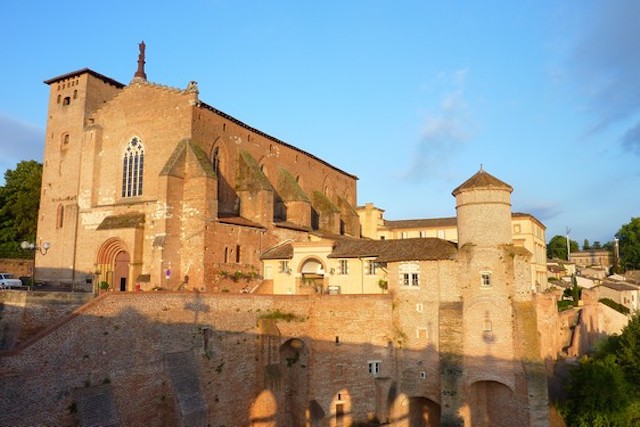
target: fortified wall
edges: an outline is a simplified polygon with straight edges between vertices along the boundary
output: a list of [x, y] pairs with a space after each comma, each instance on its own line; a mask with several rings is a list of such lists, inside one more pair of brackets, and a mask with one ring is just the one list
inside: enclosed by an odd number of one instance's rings
[[[94, 422], [128, 425], [162, 426], [185, 425], [244, 426], [248, 425], [333, 426], [376, 420], [397, 426], [440, 425], [440, 405], [453, 401], [475, 426], [474, 403], [463, 396], [479, 396], [477, 390], [465, 390], [464, 379], [485, 362], [483, 357], [464, 356], [464, 366], [456, 362], [460, 352], [440, 350], [435, 343], [406, 346], [407, 332], [394, 318], [394, 312], [404, 303], [390, 295], [290, 296], [153, 292], [149, 293], [108, 293], [84, 305], [62, 324], [50, 328], [30, 342], [23, 342], [12, 350], [0, 352], [0, 387], [8, 392], [0, 395], [0, 425], [90, 425]], [[492, 419], [513, 419], [525, 425], [543, 425], [547, 407], [531, 407], [528, 415], [515, 410], [527, 401], [527, 393], [544, 393], [546, 385], [541, 366], [523, 362], [525, 379], [516, 379], [517, 391], [491, 382], [474, 384], [504, 397], [503, 402], [513, 400], [513, 407], [501, 405], [500, 414], [490, 413]], [[444, 306], [439, 309], [443, 324], [457, 323]]]
[[[0, 395], [0, 425], [58, 425], [89, 424], [91, 416], [126, 425], [228, 425], [296, 425], [306, 416], [328, 426], [338, 406], [343, 421], [389, 416], [385, 409], [394, 374], [392, 361], [395, 355], [394, 332], [390, 330], [392, 306], [390, 296], [294, 297], [168, 293], [125, 293], [102, 296], [82, 308], [75, 318], [54, 329], [30, 346], [3, 353], [0, 365], [0, 387], [8, 392]], [[373, 359], [380, 363], [381, 376], [369, 375], [368, 362]], [[304, 410], [309, 404], [314, 410], [310, 416]]]

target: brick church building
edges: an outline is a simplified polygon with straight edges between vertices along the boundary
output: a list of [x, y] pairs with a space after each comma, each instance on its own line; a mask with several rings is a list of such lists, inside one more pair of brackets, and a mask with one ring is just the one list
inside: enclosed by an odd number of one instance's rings
[[359, 236], [360, 226], [355, 210], [357, 178], [306, 152], [264, 133], [199, 100], [197, 82], [190, 82], [184, 90], [148, 82], [144, 68], [144, 46], [141, 42], [137, 71], [128, 86], [87, 68], [44, 81], [50, 88], [38, 240], [51, 242], [52, 249], [46, 256], [38, 255], [36, 263], [40, 279], [79, 283], [106, 282], [116, 291], [153, 288], [176, 289], [180, 284], [207, 291], [207, 279], [215, 271], [259, 272], [260, 253], [266, 248], [284, 240], [306, 240], [311, 232]]

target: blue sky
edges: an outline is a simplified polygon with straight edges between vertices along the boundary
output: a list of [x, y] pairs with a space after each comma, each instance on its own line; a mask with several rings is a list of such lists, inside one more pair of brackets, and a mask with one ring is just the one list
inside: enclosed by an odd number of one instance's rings
[[22, 159], [42, 160], [48, 89], [42, 80], [87, 67], [127, 84], [135, 72], [139, 41], [147, 42], [147, 80], [184, 89], [190, 80], [199, 81], [200, 99], [248, 124], [311, 153], [359, 177], [358, 203], [372, 202], [385, 210], [386, 219], [455, 216], [455, 202], [450, 192], [480, 168], [513, 185], [513, 210], [532, 213], [547, 226], [547, 239], [570, 228], [573, 240], [609, 241], [621, 225], [640, 215], [640, 23], [640, 3], [632, 0], [571, 2], [562, 0], [512, 1], [268, 1], [202, 0], [179, 3], [171, 1], [47, 2], [8, 0], [0, 4], [0, 36], [2, 57], [0, 95], [0, 172], [14, 167]]

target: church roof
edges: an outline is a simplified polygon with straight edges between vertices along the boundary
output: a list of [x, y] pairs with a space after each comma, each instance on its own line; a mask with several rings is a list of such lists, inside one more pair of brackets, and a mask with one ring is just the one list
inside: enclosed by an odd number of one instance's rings
[[464, 191], [480, 189], [500, 189], [512, 192], [513, 188], [508, 184], [496, 178], [481, 168], [478, 172], [451, 192], [455, 196]]

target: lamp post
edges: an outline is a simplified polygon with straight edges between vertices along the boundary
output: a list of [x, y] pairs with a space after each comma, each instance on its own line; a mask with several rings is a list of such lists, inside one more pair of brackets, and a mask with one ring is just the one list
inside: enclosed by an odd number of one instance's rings
[[39, 246], [36, 243], [24, 241], [21, 244], [21, 248], [25, 250], [32, 250], [34, 254], [33, 259], [34, 261], [32, 269], [32, 274], [31, 283], [29, 288], [30, 292], [35, 284], [35, 270], [36, 268], [35, 263], [36, 251], [40, 252], [44, 256], [46, 255], [51, 246], [49, 242], [46, 241]]

